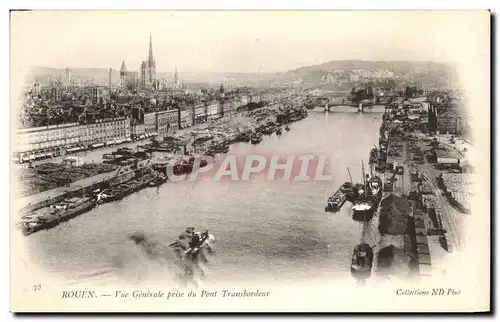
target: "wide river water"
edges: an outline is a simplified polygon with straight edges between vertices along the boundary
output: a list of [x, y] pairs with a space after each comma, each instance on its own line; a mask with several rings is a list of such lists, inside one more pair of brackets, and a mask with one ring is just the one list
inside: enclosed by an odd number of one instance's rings
[[193, 226], [200, 230], [207, 229], [215, 235], [215, 254], [210, 259], [205, 283], [287, 281], [321, 275], [336, 279], [350, 275], [349, 266], [354, 245], [359, 244], [362, 226], [352, 220], [349, 202], [337, 213], [324, 212], [326, 200], [342, 183], [349, 180], [346, 166], [350, 168], [354, 180], [361, 179], [361, 159], [367, 164], [370, 149], [378, 142], [378, 132], [382, 116], [379, 110], [361, 114], [350, 111], [347, 107], [345, 112], [324, 114], [312, 111], [307, 118], [293, 124], [290, 131], [280, 136], [265, 136], [261, 143], [254, 146], [242, 143], [232, 145], [229, 154], [247, 155], [253, 152], [284, 155], [311, 153], [328, 156], [328, 168], [335, 180], [328, 182], [307, 182], [252, 180], [247, 182], [215, 181], [209, 177], [194, 181], [169, 182], [158, 188], [148, 188], [125, 198], [118, 202], [101, 205], [91, 211], [50, 230], [38, 232], [26, 238], [33, 259], [51, 273], [72, 283], [128, 283], [135, 284], [153, 280], [161, 275], [162, 267], [147, 259], [126, 236], [138, 230], [166, 244], [171, 243], [188, 226]]

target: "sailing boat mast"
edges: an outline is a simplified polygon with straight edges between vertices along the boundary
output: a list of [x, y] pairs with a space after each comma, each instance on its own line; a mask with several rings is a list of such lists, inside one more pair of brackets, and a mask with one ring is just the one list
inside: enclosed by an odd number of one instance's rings
[[351, 174], [349, 169], [347, 166], [347, 169], [349, 176], [351, 184], [353, 184], [353, 182]]
[[367, 187], [365, 174], [364, 167], [364, 163], [362, 159], [362, 172], [363, 178], [364, 190], [365, 196], [366, 198]]

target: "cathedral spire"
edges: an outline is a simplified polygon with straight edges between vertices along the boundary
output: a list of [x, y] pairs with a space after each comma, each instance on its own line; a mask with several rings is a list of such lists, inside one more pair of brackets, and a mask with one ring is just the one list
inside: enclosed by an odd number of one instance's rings
[[123, 59], [122, 64], [120, 70], [121, 71], [127, 71], [126, 66], [124, 61]]
[[154, 60], [153, 55], [152, 38], [151, 31], [150, 33], [149, 48], [149, 52], [148, 61], [150, 65], [151, 65]]

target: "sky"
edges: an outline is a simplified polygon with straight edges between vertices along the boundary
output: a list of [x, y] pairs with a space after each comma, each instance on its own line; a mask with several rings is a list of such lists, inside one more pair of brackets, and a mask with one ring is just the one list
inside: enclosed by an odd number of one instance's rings
[[71, 68], [87, 67], [119, 69], [123, 59], [129, 70], [138, 70], [141, 62], [147, 58], [150, 31], [153, 39], [153, 49], [158, 72], [172, 72], [175, 66], [182, 72], [278, 72], [335, 60], [407, 60], [452, 62], [475, 59], [484, 54], [484, 48], [477, 48], [478, 34], [489, 33], [488, 12], [451, 11], [447, 12], [349, 11], [31, 11], [11, 13], [11, 61], [19, 68], [29, 66], [41, 66], [63, 68], [67, 66]]

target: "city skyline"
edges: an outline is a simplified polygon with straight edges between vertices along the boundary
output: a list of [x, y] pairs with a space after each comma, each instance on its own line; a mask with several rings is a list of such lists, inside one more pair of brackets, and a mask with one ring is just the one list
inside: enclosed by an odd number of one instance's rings
[[[155, 39], [154, 47], [157, 73], [173, 73], [176, 66], [180, 73], [195, 72], [276, 73], [338, 60], [455, 62], [477, 54], [463, 40], [474, 36], [467, 28], [456, 22], [464, 17], [461, 12], [424, 12], [416, 13], [386, 12], [370, 13], [369, 19], [363, 12], [302, 11], [148, 11], [139, 13], [126, 11], [35, 11], [31, 12], [13, 12], [11, 33], [15, 33], [17, 37], [12, 37], [12, 52], [25, 52], [19, 59], [20, 64], [31, 67], [76, 68], [111, 68], [118, 71], [123, 60], [131, 70], [139, 70], [148, 48], [149, 34]], [[418, 24], [439, 25], [432, 37], [421, 33]], [[44, 23], [49, 19], [52, 23]]]

